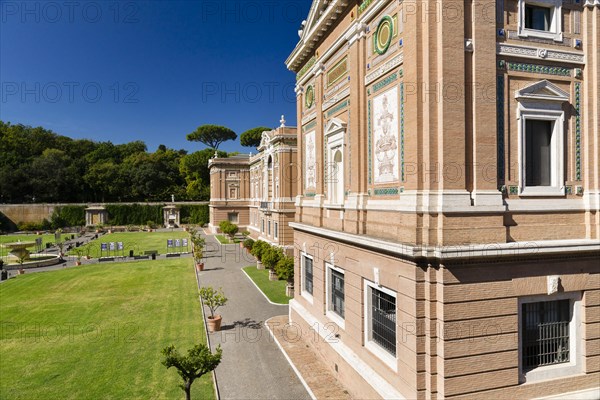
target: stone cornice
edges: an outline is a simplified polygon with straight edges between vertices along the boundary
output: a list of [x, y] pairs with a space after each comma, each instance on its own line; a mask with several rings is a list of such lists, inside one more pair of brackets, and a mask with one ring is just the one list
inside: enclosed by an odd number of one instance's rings
[[600, 243], [595, 240], [563, 240], [499, 243], [447, 246], [425, 246], [397, 243], [363, 235], [359, 235], [336, 231], [299, 223], [288, 223], [293, 229], [335, 240], [352, 244], [378, 251], [388, 253], [412, 260], [419, 259], [440, 262], [458, 261], [467, 259], [525, 257], [527, 256], [560, 255], [576, 253], [600, 253]]
[[585, 64], [585, 57], [583, 53], [577, 52], [571, 52], [541, 47], [536, 47], [524, 46], [501, 43], [497, 45], [497, 54], [503, 56], [510, 56], [522, 58], [542, 60], [565, 62], [577, 64]]

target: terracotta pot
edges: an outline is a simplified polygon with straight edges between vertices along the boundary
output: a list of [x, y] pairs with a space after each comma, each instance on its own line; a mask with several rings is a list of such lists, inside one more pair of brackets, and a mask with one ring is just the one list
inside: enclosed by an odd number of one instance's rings
[[82, 265], [81, 261], [76, 261], [76, 266], [81, 266]]
[[23, 269], [19, 269], [17, 272], [18, 275], [21, 275], [25, 274], [25, 270]]
[[261, 261], [257, 261], [257, 269], [260, 270], [264, 270], [265, 268]]
[[220, 331], [222, 318], [220, 315], [215, 315], [214, 318], [209, 316], [208, 318], [207, 316], [208, 331], [212, 333], [213, 332], [215, 332]]
[[196, 266], [197, 271], [201, 272], [202, 271], [204, 270], [204, 263], [197, 263]]

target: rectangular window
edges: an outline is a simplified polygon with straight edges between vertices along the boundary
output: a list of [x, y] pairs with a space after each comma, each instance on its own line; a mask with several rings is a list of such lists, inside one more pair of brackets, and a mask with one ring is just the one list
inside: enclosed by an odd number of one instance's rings
[[303, 276], [303, 291], [311, 295], [313, 294], [313, 259], [304, 255], [302, 256]]
[[228, 218], [229, 222], [233, 223], [234, 224], [238, 224], [239, 220], [239, 213], [228, 213]]
[[369, 327], [370, 339], [392, 355], [396, 356], [396, 298], [393, 296], [373, 287], [367, 288], [371, 293], [370, 306]]
[[265, 222], [263, 218], [261, 221], [262, 222], [261, 226], [262, 224], [261, 229], [261, 231], [264, 235], [265, 229]]
[[552, 186], [552, 143], [553, 121], [527, 119], [526, 124], [525, 146], [526, 150], [526, 169], [525, 173], [526, 179], [526, 186]]
[[551, 18], [553, 13], [551, 8], [538, 6], [536, 5], [527, 4], [525, 7], [525, 28], [530, 29], [544, 31], [549, 31], [551, 28], [552, 22]]
[[522, 304], [522, 366], [525, 371], [544, 366], [570, 362], [570, 322], [571, 318], [570, 299], [529, 303]]
[[574, 10], [573, 13], [573, 33], [577, 34], [581, 34], [581, 12], [577, 10]]
[[276, 221], [274, 224], [274, 238], [277, 239], [278, 237], [278, 224]]
[[332, 311], [343, 319], [344, 318], [345, 306], [344, 283], [344, 273], [334, 269], [330, 268], [329, 270], [330, 276], [330, 299], [329, 310]]
[[267, 224], [268, 232], [268, 236], [272, 235], [271, 234], [271, 223], [270, 220]]

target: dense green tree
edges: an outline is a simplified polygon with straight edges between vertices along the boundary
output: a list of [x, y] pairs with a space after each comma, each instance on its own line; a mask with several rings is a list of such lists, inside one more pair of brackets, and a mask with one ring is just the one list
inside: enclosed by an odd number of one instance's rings
[[237, 134], [227, 127], [215, 125], [204, 125], [199, 127], [193, 132], [187, 135], [187, 141], [193, 141], [200, 142], [213, 149], [217, 149], [223, 142], [237, 139]]
[[258, 147], [260, 144], [263, 132], [267, 131], [271, 131], [271, 128], [261, 127], [257, 127], [252, 129], [248, 130], [240, 135], [240, 142], [242, 146], [249, 147]]

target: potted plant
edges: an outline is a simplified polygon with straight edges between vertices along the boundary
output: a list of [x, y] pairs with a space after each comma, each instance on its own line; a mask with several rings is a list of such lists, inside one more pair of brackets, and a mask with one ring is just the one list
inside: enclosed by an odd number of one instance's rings
[[82, 264], [81, 259], [83, 254], [82, 249], [76, 249], [75, 251], [77, 260], [76, 262], [76, 266], [81, 266]]
[[280, 259], [275, 268], [277, 274], [280, 279], [287, 281], [286, 290], [286, 296], [290, 297], [290, 298], [294, 297], [294, 258], [289, 256], [285, 256], [281, 259]]
[[254, 243], [255, 243], [253, 239], [247, 238], [242, 242], [243, 246], [243, 248], [245, 248], [247, 252], [251, 252], [253, 248]]
[[192, 253], [195, 263], [197, 271], [203, 271], [204, 267], [203, 256], [204, 258], [204, 253], [205, 239], [194, 229], [190, 229], [190, 240], [192, 243]]
[[215, 332], [220, 330], [222, 318], [221, 315], [215, 315], [215, 311], [220, 307], [225, 305], [228, 300], [225, 296], [222, 289], [216, 290], [213, 287], [209, 286], [200, 288], [199, 292], [203, 302], [210, 310], [211, 315], [207, 317], [208, 325], [208, 332]]
[[250, 234], [250, 232], [246, 230], [242, 232], [243, 237], [243, 241], [240, 242], [240, 248], [246, 248], [246, 247], [245, 243], [248, 238], [248, 237]]
[[87, 260], [91, 259], [91, 246], [89, 244], [84, 247], [84, 249], [86, 254], [86, 258]]
[[257, 269], [261, 270], [265, 268], [262, 262], [262, 257], [264, 253], [270, 246], [269, 244], [263, 241], [259, 240], [253, 244], [253, 246], [251, 252], [252, 255], [257, 258]]
[[278, 278], [275, 271], [275, 267], [280, 260], [284, 257], [283, 251], [279, 247], [271, 246], [262, 256], [262, 261], [266, 268], [269, 269], [269, 279], [273, 281], [278, 280]]

